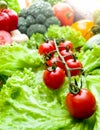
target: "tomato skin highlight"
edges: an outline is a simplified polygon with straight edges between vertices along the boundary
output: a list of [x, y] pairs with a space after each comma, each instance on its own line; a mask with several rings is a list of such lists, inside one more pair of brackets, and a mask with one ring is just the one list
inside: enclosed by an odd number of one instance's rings
[[74, 11], [71, 6], [64, 2], [60, 2], [58, 3], [53, 6], [54, 14], [60, 21], [62, 26], [71, 25], [73, 23], [74, 17]]
[[10, 21], [10, 17], [4, 12], [0, 12], [0, 30], [2, 30], [9, 31]]
[[54, 90], [60, 88], [63, 84], [65, 80], [65, 73], [61, 68], [57, 67], [56, 68], [56, 69], [52, 71], [46, 70], [44, 72], [43, 76], [43, 80], [46, 86], [51, 89]]
[[91, 116], [92, 116], [96, 109], [96, 100], [94, 96], [89, 90], [85, 89], [81, 89], [79, 93], [77, 94], [73, 94], [69, 92], [66, 97], [66, 101], [65, 99], [67, 109], [71, 115], [72, 116], [75, 118], [79, 119], [83, 119], [88, 118]]

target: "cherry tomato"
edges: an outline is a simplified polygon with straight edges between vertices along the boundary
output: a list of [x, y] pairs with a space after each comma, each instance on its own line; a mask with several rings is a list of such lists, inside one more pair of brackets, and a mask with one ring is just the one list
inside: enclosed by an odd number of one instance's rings
[[78, 92], [80, 93], [74, 94], [73, 94], [69, 92], [66, 97], [66, 101], [64, 102], [66, 102], [66, 106], [70, 114], [75, 118], [80, 119], [84, 119], [89, 117], [92, 116], [96, 109], [96, 100], [94, 96], [89, 90], [85, 89], [82, 89]]
[[65, 61], [70, 60], [68, 59], [73, 59], [73, 52], [70, 50], [67, 51], [67, 49], [65, 50], [60, 51], [60, 54], [64, 57]]
[[51, 71], [47, 70], [45, 70], [43, 76], [43, 80], [47, 87], [53, 90], [60, 88], [63, 84], [65, 80], [65, 72], [63, 71], [64, 70], [59, 67], [56, 67], [55, 69]]
[[60, 46], [58, 46], [60, 51], [62, 50], [66, 50], [64, 49], [68, 48], [73, 51], [73, 45], [71, 41], [63, 41], [58, 45]]
[[55, 62], [56, 66], [57, 66], [63, 69], [64, 71], [65, 67], [61, 60], [58, 56], [54, 56], [56, 57], [53, 57], [49, 60], [46, 61], [46, 63], [48, 66], [52, 66]]
[[0, 32], [0, 45], [9, 44], [11, 44], [12, 41], [10, 33], [6, 31], [2, 30]]
[[8, 15], [10, 19], [10, 23], [9, 30], [10, 31], [17, 29], [18, 25], [18, 17], [17, 13], [13, 10], [7, 9], [5, 9], [2, 11]]
[[[66, 63], [70, 69], [76, 69], [74, 70], [69, 71], [71, 72], [71, 76], [81, 75], [79, 74], [81, 74], [82, 64], [79, 60], [70, 59], [66, 61]], [[79, 68], [81, 69], [78, 69]]]
[[9, 30], [10, 22], [10, 18], [6, 13], [2, 12], [0, 12], [0, 30], [10, 31]]
[[94, 25], [94, 22], [90, 20], [82, 19], [83, 20], [79, 20], [72, 24], [72, 28], [73, 28], [78, 31], [80, 31], [83, 37], [87, 40], [91, 37], [93, 36], [93, 34], [91, 30]]
[[64, 2], [60, 2], [58, 3], [53, 6], [54, 14], [60, 21], [62, 26], [71, 25], [73, 23], [74, 17], [74, 11], [71, 6]]
[[44, 55], [46, 55], [48, 53], [53, 52], [51, 53], [53, 56], [55, 48], [54, 43], [53, 41], [48, 41], [50, 42], [45, 42], [40, 45], [38, 49], [39, 50], [39, 54]]

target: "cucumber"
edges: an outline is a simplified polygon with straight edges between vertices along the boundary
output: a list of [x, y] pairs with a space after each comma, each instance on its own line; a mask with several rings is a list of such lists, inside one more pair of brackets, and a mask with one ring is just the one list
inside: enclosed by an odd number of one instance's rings
[[85, 51], [89, 49], [90, 49], [90, 50], [94, 48], [94, 46], [100, 45], [100, 33], [98, 34], [97, 34], [90, 38], [83, 47], [84, 52]]

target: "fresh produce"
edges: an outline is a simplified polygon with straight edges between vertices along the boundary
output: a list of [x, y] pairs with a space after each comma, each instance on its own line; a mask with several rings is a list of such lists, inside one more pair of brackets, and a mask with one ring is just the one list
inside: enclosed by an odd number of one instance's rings
[[17, 12], [18, 14], [20, 10], [20, 6], [18, 0], [3, 0], [7, 2], [8, 8]]
[[9, 44], [13, 43], [12, 42], [12, 39], [10, 33], [6, 31], [2, 30], [0, 32], [0, 45]]
[[42, 55], [51, 54], [51, 55], [54, 54], [55, 49], [54, 42], [55, 41], [52, 40], [45, 42], [41, 44], [38, 48], [40, 54]]
[[80, 31], [83, 37], [87, 40], [91, 37], [93, 36], [92, 29], [93, 25], [94, 27], [94, 22], [92, 20], [82, 19], [77, 21], [72, 24], [72, 28], [76, 29], [74, 30]]
[[48, 69], [44, 71], [43, 78], [43, 80], [47, 87], [53, 90], [60, 88], [63, 84], [65, 80], [65, 74], [64, 70], [59, 67], [53, 66], [49, 69], [48, 67]]
[[89, 39], [83, 47], [84, 52], [85, 51], [89, 49], [93, 49], [93, 47], [100, 45], [100, 34], [97, 34], [95, 35]]
[[[77, 31], [68, 26], [51, 25], [48, 29], [46, 33], [43, 34], [39, 33], [33, 33], [27, 41], [26, 40], [19, 44], [15, 42], [10, 45], [8, 44], [0, 47], [0, 118], [0, 130], [12, 130], [14, 129], [19, 130], [24, 130], [28, 129], [35, 130], [96, 130], [100, 130], [100, 69], [100, 49], [99, 45], [94, 47], [90, 50], [84, 51], [82, 47], [86, 44], [86, 40], [81, 36], [80, 32]], [[66, 101], [68, 95], [72, 95], [72, 98], [70, 98], [70, 102], [72, 102], [74, 98], [78, 96], [78, 98], [85, 99], [85, 103], [81, 105], [76, 108], [76, 104], [72, 109], [73, 110], [78, 111], [78, 115], [73, 115], [70, 110]], [[51, 50], [46, 53], [40, 55], [38, 50], [42, 43], [46, 42], [45, 39], [49, 40], [47, 44], [53, 45], [53, 51]], [[73, 60], [75, 63], [78, 59], [82, 66], [75, 68], [69, 68], [67, 62]], [[56, 73], [59, 69], [62, 74], [58, 73], [53, 77], [48, 79], [48, 76], [46, 76], [46, 81], [42, 78], [46, 71], [51, 75]], [[60, 43], [62, 42], [62, 38], [65, 42], [67, 41], [73, 45], [71, 46], [66, 46], [60, 47]], [[72, 70], [80, 71], [77, 76], [76, 74], [72, 76], [71, 73]], [[12, 33], [16, 34], [21, 32], [18, 30], [14, 30], [10, 32], [12, 37]], [[79, 109], [86, 111], [79, 115]], [[87, 96], [82, 96], [83, 92], [88, 92]], [[94, 98], [92, 103], [92, 101], [87, 102], [90, 97]], [[77, 48], [81, 48], [78, 53]], [[50, 79], [49, 85], [45, 83], [49, 81]], [[67, 57], [66, 52], [70, 53]], [[67, 76], [64, 71], [66, 68]], [[77, 59], [73, 59], [75, 55]], [[21, 36], [20, 34], [18, 39], [19, 40]], [[64, 59], [69, 58], [69, 55], [71, 59]], [[48, 58], [48, 52], [50, 55]], [[64, 67], [62, 70], [61, 66]], [[53, 55], [50, 54], [52, 52]]]
[[66, 61], [66, 63], [71, 70], [70, 69], [71, 76], [81, 75], [82, 68], [82, 64], [79, 60], [75, 59], [70, 59]]
[[83, 63], [84, 69], [85, 74], [88, 75], [99, 75], [100, 73], [100, 68], [99, 70], [100, 62], [100, 46], [94, 46], [94, 48], [90, 50], [89, 48], [85, 53], [83, 50], [77, 55], [79, 60]]
[[92, 28], [92, 32], [95, 34], [96, 34], [100, 33], [100, 9], [96, 9], [93, 13], [93, 20], [95, 24], [96, 25]]
[[11, 34], [11, 38], [13, 43], [14, 42], [18, 43], [27, 42], [29, 40], [28, 36], [25, 34], [23, 34], [17, 29], [10, 32]]
[[25, 45], [25, 42], [23, 46], [23, 44], [17, 44], [17, 43], [13, 45], [12, 46], [8, 45], [0, 47], [0, 64], [1, 62], [0, 67], [0, 75], [3, 75], [10, 76], [17, 70], [23, 70], [23, 68], [30, 68], [30, 67], [34, 70], [36, 70], [36, 68], [39, 69], [37, 68], [41, 66], [42, 69], [44, 62], [43, 57], [39, 55], [37, 50], [32, 50], [28, 49]]
[[66, 41], [71, 41], [71, 42], [73, 45], [74, 49], [81, 47], [86, 43], [86, 40], [81, 36], [80, 32], [77, 32], [76, 30], [69, 26], [63, 26], [53, 25], [49, 27], [47, 32], [45, 33], [45, 37], [47, 37], [53, 39], [64, 39]]
[[57, 19], [58, 18], [54, 16], [54, 13], [51, 5], [49, 5], [51, 4], [42, 0], [39, 1], [35, 1], [31, 4], [33, 5], [30, 5], [28, 9], [22, 9], [19, 13], [18, 28], [22, 33], [26, 33], [29, 37], [34, 33], [40, 33], [44, 34], [47, 30], [49, 26], [55, 24], [60, 25], [60, 21]]
[[2, 11], [1, 9], [0, 18], [1, 16], [0, 21], [0, 30], [4, 30], [9, 32], [15, 29], [17, 29], [18, 21], [18, 17], [17, 13], [13, 10], [7, 9], [3, 9]]
[[74, 94], [73, 94], [69, 92], [66, 97], [66, 105], [68, 110], [72, 116], [78, 119], [83, 119], [88, 118], [92, 115], [93, 115], [96, 109], [96, 100], [94, 96], [91, 92], [86, 89], [82, 89], [78, 92], [80, 93]]
[[74, 55], [72, 51], [70, 50], [65, 49], [65, 50], [60, 51], [60, 54], [64, 57], [65, 61], [70, 60], [68, 59], [73, 59], [73, 55]]
[[64, 41], [61, 41], [59, 44], [59, 50], [61, 51], [67, 49], [69, 49], [73, 51], [74, 47], [73, 43], [70, 41], [66, 41], [68, 40]]
[[54, 14], [60, 21], [62, 26], [71, 25], [73, 23], [74, 17], [74, 11], [71, 6], [64, 2], [59, 2], [53, 6]]

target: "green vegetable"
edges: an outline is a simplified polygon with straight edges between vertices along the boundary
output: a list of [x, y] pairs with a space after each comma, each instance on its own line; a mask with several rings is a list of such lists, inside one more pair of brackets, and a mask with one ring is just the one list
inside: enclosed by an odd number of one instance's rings
[[100, 9], [96, 9], [93, 13], [93, 20], [95, 24], [96, 25], [92, 28], [92, 32], [95, 34], [96, 34], [100, 33]]
[[[32, 36], [33, 33], [39, 33], [44, 34], [47, 30], [49, 26], [53, 24], [60, 25], [60, 21], [54, 16], [54, 13], [52, 7], [49, 2], [46, 2], [42, 0], [38, 1], [35, 1], [31, 4], [33, 5], [30, 5], [28, 9], [22, 9], [19, 13], [19, 17], [18, 26], [19, 30], [23, 33], [26, 33], [29, 37]], [[23, 16], [23, 20], [22, 18]], [[23, 22], [23, 26], [22, 24]]]
[[7, 2], [9, 8], [15, 10], [18, 14], [20, 10], [20, 7], [18, 1], [19, 0], [3, 0]]
[[39, 71], [36, 73], [32, 72], [32, 69], [26, 69], [26, 68], [22, 71], [18, 70], [10, 77], [9, 78], [6, 83], [2, 88], [0, 92], [0, 118], [1, 116], [0, 122], [0, 126], [1, 130], [8, 129], [6, 130], [11, 130], [15, 129], [17, 130], [21, 129], [28, 130], [26, 129], [35, 130], [83, 130], [81, 129], [90, 130], [99, 130], [100, 128], [99, 122], [100, 122], [100, 94], [100, 76], [88, 76], [85, 78], [83, 78], [85, 82], [83, 85], [85, 86], [86, 84], [88, 85], [88, 89], [90, 89], [96, 97], [97, 103], [97, 108], [95, 114], [91, 117], [87, 119], [79, 121], [71, 117], [66, 109], [64, 104], [65, 100], [66, 93], [68, 92], [68, 82], [66, 78], [66, 82], [64, 85], [60, 90], [54, 91], [49, 90], [44, 84], [42, 80], [42, 77], [43, 71]]
[[80, 51], [82, 52], [77, 54], [78, 59], [82, 62], [84, 70], [87, 76], [88, 75], [90, 74], [93, 75], [91, 74], [96, 75], [94, 74], [99, 75], [100, 73], [100, 46], [93, 46], [95, 47], [91, 50], [87, 50], [86, 52], [82, 51]]
[[94, 46], [100, 45], [100, 34], [95, 34], [97, 35], [92, 36], [86, 43], [83, 47], [84, 52], [85, 51], [89, 49], [93, 49]]
[[51, 25], [48, 29], [46, 33], [44, 35], [39, 33], [35, 34], [34, 34], [29, 38], [33, 40], [30, 40], [30, 42], [28, 42], [28, 46], [30, 46], [30, 48], [34, 48], [34, 45], [36, 49], [36, 45], [38, 47], [44, 40], [45, 38], [54, 39], [58, 40], [59, 41], [62, 39], [68, 40], [72, 42], [75, 49], [76, 49], [83, 46], [86, 42], [86, 40], [82, 37], [80, 33], [73, 29], [69, 26], [65, 26], [67, 27], [63, 26], [63, 27], [56, 25]]
[[27, 46], [23, 46], [20, 44], [15, 44], [11, 46], [9, 45], [5, 46], [1, 46], [0, 49], [0, 76], [1, 74], [4, 75], [9, 76], [13, 74], [13, 72], [14, 72], [19, 69], [19, 70], [23, 70], [24, 67], [28, 68], [30, 67], [35, 71], [37, 69], [41, 67], [43, 67], [43, 63], [44, 63], [43, 57], [39, 55], [37, 50], [31, 50], [26, 47]]
[[[41, 34], [44, 34], [46, 32], [46, 26], [41, 24], [34, 24], [34, 25], [30, 25], [29, 28], [27, 29], [27, 33], [29, 37], [31, 36], [33, 33], [41, 33]], [[19, 28], [19, 29], [21, 29]], [[20, 31], [21, 31], [21, 30]]]

